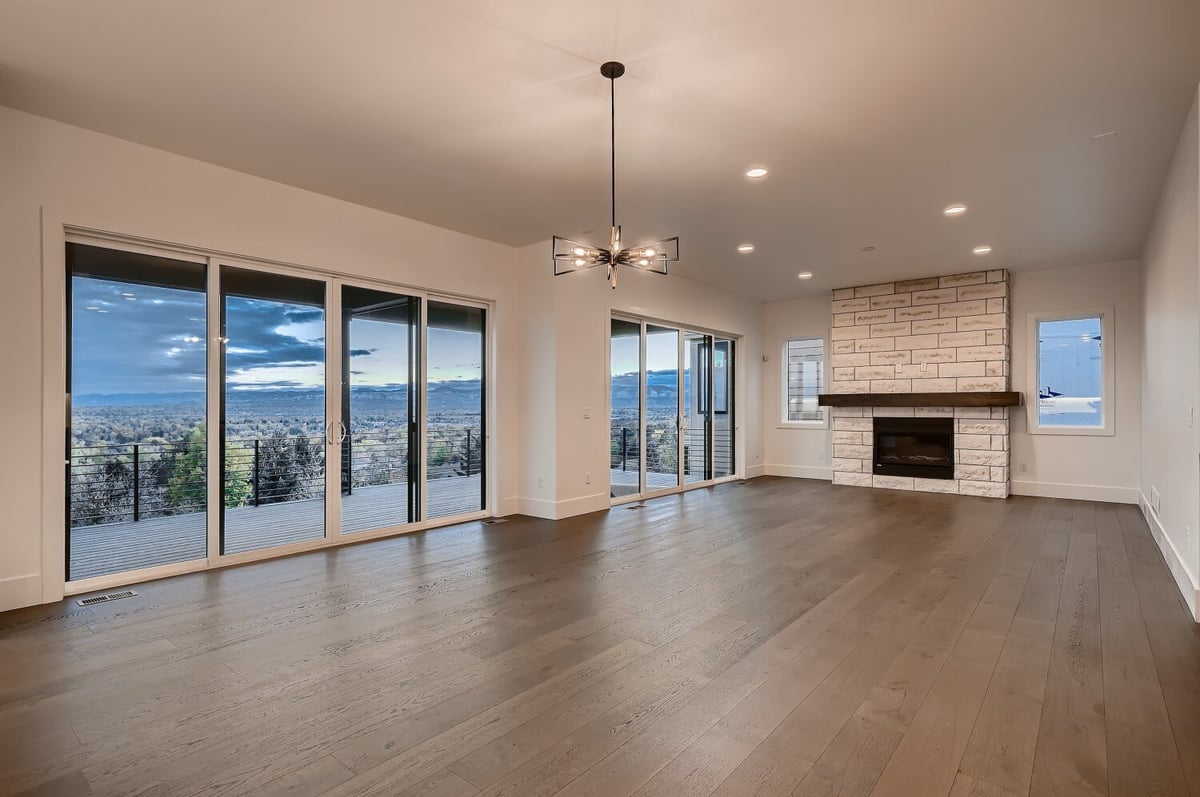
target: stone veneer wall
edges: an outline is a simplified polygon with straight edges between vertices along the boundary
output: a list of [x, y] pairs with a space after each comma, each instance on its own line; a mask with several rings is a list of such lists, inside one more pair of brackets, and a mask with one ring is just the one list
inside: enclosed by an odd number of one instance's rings
[[[880, 393], [1005, 391], [1009, 389], [1010, 335], [1009, 282], [1007, 270], [993, 270], [835, 290], [833, 296], [833, 327], [831, 335], [832, 386], [833, 393]], [[928, 407], [832, 408], [834, 484], [1004, 497], [1009, 494], [1009, 408]], [[873, 475], [873, 417], [955, 417], [955, 480], [945, 480]]]

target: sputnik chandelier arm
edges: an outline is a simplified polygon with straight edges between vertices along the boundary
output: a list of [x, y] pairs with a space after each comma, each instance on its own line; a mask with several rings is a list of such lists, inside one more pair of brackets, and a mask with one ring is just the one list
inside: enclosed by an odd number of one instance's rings
[[624, 74], [625, 68], [622, 63], [610, 61], [601, 66], [601, 75], [610, 81], [610, 165], [611, 231], [607, 249], [554, 236], [552, 240], [552, 252], [555, 277], [599, 266], [606, 266], [611, 288], [616, 288], [618, 266], [625, 266], [664, 275], [668, 273], [668, 262], [679, 260], [679, 238], [675, 237], [654, 243], [625, 248], [621, 238], [621, 229], [616, 220], [615, 91], [615, 80]]

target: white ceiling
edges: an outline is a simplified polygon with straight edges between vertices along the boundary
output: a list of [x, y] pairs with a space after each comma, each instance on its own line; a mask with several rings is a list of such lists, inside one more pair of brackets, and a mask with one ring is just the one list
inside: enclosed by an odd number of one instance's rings
[[[1004, 265], [1014, 270], [1138, 257], [1165, 171], [1200, 77], [1200, 3], [1193, 0], [783, 0], [616, 0], [612, 2], [327, 0], [4, 0], [0, 5], [0, 103], [99, 131], [508, 244], [525, 245], [559, 234], [605, 241], [608, 222], [608, 87], [597, 66], [610, 58], [627, 62], [628, 74], [617, 83], [619, 218], [629, 242], [681, 235], [683, 259], [673, 272], [761, 299], [782, 299], [854, 284]], [[971, 206], [966, 217], [947, 221], [939, 211], [956, 200]], [[753, 183], [741, 173], [760, 162], [772, 173]], [[996, 247], [987, 259], [970, 255], [977, 242]], [[749, 257], [734, 251], [745, 240], [758, 247]]]

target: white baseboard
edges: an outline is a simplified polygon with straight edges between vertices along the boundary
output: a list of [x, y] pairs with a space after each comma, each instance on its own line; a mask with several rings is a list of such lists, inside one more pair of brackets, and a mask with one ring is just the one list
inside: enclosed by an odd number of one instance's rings
[[1095, 501], [1111, 503], [1138, 504], [1140, 499], [1140, 492], [1138, 488], [1130, 488], [1082, 484], [1047, 482], [1019, 481], [1014, 480], [1011, 484], [1011, 493], [1015, 495]]
[[562, 519], [593, 512], [608, 510], [611, 506], [611, 498], [608, 492], [604, 492], [557, 502], [556, 508], [557, 510], [556, 519]]
[[520, 514], [547, 519], [556, 519], [556, 502], [548, 499], [523, 498], [517, 498]]
[[521, 499], [517, 497], [509, 497], [500, 499], [495, 515], [501, 517], [520, 513]]
[[749, 479], [756, 478], [762, 476], [767, 475], [767, 465], [759, 465], [749, 466], [746, 470], [746, 478]]
[[763, 466], [765, 470], [765, 475], [795, 478], [805, 478], [832, 481], [832, 468], [827, 466], [801, 466], [768, 464]]
[[38, 573], [0, 579], [0, 612], [38, 604], [42, 602], [41, 586], [41, 577]]
[[558, 520], [592, 512], [608, 510], [611, 505], [611, 499], [608, 493], [595, 494], [556, 502], [548, 499], [518, 498], [519, 513], [545, 519]]
[[1192, 614], [1194, 620], [1200, 623], [1200, 585], [1166, 533], [1157, 515], [1144, 495], [1140, 497], [1139, 505], [1154, 538], [1185, 602]]

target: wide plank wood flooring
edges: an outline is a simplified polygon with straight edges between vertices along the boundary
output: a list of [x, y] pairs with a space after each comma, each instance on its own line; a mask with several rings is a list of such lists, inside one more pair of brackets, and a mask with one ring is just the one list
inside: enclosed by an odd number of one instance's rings
[[1000, 500], [835, 487], [823, 482], [760, 478], [558, 522], [517, 517], [497, 526], [475, 523], [263, 563], [144, 584], [135, 598], [84, 609], [70, 602], [0, 614], [0, 795], [514, 795], [977, 795], [1200, 795], [1200, 638], [1136, 507], [1030, 498]]

